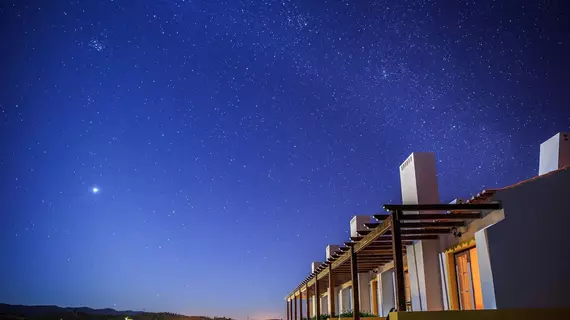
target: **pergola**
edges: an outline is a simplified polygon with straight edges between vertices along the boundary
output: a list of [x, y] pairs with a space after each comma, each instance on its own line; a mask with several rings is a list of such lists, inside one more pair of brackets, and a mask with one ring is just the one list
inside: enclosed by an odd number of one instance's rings
[[379, 222], [365, 224], [367, 230], [359, 231], [357, 237], [352, 237], [313, 272], [304, 279], [286, 298], [287, 304], [287, 320], [302, 320], [303, 314], [302, 297], [306, 295], [306, 317], [310, 320], [310, 305], [309, 296], [316, 293], [315, 306], [315, 315], [317, 320], [320, 318], [320, 295], [328, 291], [331, 312], [330, 317], [334, 317], [335, 303], [334, 290], [336, 281], [342, 283], [352, 280], [352, 301], [354, 320], [360, 320], [359, 291], [358, 274], [368, 272], [393, 261], [394, 267], [396, 294], [396, 311], [406, 311], [403, 256], [405, 252], [405, 246], [412, 244], [416, 240], [427, 240], [438, 239], [439, 235], [453, 233], [460, 227], [466, 226], [469, 221], [481, 218], [485, 211], [501, 209], [501, 205], [498, 201], [491, 203], [395, 205], [384, 205], [383, 208], [389, 213], [372, 215]]

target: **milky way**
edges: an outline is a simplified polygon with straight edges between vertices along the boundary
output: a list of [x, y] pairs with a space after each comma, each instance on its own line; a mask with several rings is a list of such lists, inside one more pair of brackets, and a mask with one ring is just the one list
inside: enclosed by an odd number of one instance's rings
[[0, 301], [11, 303], [73, 305], [244, 317], [277, 317], [285, 313], [283, 298], [309, 271], [310, 262], [324, 258], [324, 246], [345, 241], [351, 215], [378, 212], [382, 204], [400, 202], [398, 167], [412, 151], [436, 152], [441, 201], [469, 197], [485, 188], [501, 187], [538, 174], [538, 145], [556, 132], [570, 129], [569, 61], [570, 45], [569, 8], [543, 1], [534, 4], [512, 1], [364, 1], [145, 1], [3, 1], [0, 5], [3, 49], [0, 83], [0, 235]]

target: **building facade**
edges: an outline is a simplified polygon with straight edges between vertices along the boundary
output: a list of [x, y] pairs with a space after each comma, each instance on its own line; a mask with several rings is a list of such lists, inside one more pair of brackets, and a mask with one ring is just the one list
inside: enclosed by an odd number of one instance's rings
[[[507, 187], [483, 191], [467, 201], [456, 199], [451, 204], [472, 204], [501, 203], [500, 209], [485, 211], [481, 217], [453, 227], [452, 231], [432, 238], [406, 242], [403, 260], [406, 311], [470, 310], [524, 308], [570, 308], [570, 272], [570, 233], [567, 229], [570, 224], [570, 144], [568, 133], [559, 133], [541, 145], [540, 150], [538, 176]], [[385, 317], [397, 304], [397, 280], [393, 261], [388, 261], [369, 271], [357, 274], [358, 294], [354, 296], [352, 281], [348, 279], [333, 280], [329, 275], [331, 288], [323, 291], [306, 289], [306, 294], [299, 297], [307, 300], [309, 315], [315, 317], [320, 306], [320, 314], [338, 314], [354, 308], [354, 297], [358, 297], [358, 310]], [[413, 153], [399, 166], [403, 205], [440, 204], [435, 157], [433, 153]], [[371, 222], [370, 216], [357, 216], [352, 219], [350, 225], [351, 238], [355, 239], [366, 233]], [[334, 259], [338, 246], [329, 246], [326, 250], [327, 261]], [[409, 214], [446, 214], [440, 211], [420, 210]], [[294, 319], [292, 307], [288, 302], [288, 319]], [[312, 272], [316, 270], [313, 263]]]

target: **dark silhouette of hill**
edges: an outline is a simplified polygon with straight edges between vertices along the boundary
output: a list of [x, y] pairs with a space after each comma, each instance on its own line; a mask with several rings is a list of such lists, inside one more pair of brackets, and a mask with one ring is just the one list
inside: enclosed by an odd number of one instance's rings
[[232, 320], [228, 318], [214, 318], [199, 316], [188, 316], [172, 313], [163, 312], [161, 313], [156, 313], [136, 311], [129, 310], [125, 311], [118, 311], [110, 308], [102, 309], [94, 309], [86, 307], [79, 307], [75, 308], [71, 307], [45, 306], [35, 306], [0, 304], [0, 319], [23, 320], [41, 319], [50, 320], [52, 319], [57, 320], [102, 319], [112, 319], [123, 320], [127, 317], [136, 320]]

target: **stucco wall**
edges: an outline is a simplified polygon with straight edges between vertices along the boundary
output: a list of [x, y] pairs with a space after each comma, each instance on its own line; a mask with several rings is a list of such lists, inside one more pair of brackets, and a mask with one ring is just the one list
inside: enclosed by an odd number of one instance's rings
[[487, 237], [497, 308], [535, 308], [570, 307], [570, 170], [564, 170], [552, 175], [534, 180], [513, 188], [498, 191], [494, 198], [503, 202], [505, 219], [487, 229]]
[[321, 297], [321, 314], [330, 314], [329, 310], [328, 299], [328, 295], [325, 295]]
[[393, 270], [388, 270], [383, 272], [379, 276], [380, 280], [379, 283], [381, 299], [380, 300], [381, 312], [381, 316], [386, 316], [390, 310], [390, 309], [395, 307], [394, 284], [393, 274]]
[[371, 299], [370, 286], [370, 275], [366, 273], [360, 273], [359, 275], [358, 273], [359, 289], [359, 294], [360, 310], [364, 312], [371, 312], [370, 297]]

